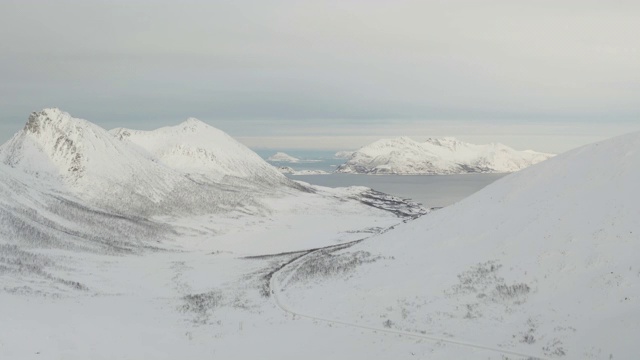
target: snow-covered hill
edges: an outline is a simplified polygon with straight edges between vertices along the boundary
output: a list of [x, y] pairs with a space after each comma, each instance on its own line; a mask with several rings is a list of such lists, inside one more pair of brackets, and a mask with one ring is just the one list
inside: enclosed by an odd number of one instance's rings
[[272, 186], [278, 184], [289, 184], [291, 183], [272, 166], [265, 162], [262, 158], [227, 134], [197, 119], [191, 118], [181, 124], [162, 128], [152, 131], [142, 131], [119, 128], [110, 132], [119, 139], [137, 145], [150, 153], [164, 165], [200, 181], [219, 182], [231, 182], [236, 183], [239, 179], [248, 180], [258, 185]]
[[[259, 208], [256, 191], [266, 186], [272, 192], [277, 189], [275, 185], [299, 186], [291, 182], [255, 154], [221, 132], [195, 120], [190, 120], [176, 127], [161, 129], [155, 132], [116, 131], [117, 137], [102, 128], [85, 120], [74, 118], [59, 109], [47, 109], [30, 115], [27, 125], [9, 141], [0, 147], [0, 162], [20, 170], [39, 180], [35, 183], [48, 183], [45, 187], [72, 194], [95, 206], [120, 213], [144, 216], [183, 213], [212, 213], [242, 208]], [[212, 180], [203, 184], [202, 179]], [[218, 180], [231, 178], [224, 182]]]
[[462, 142], [453, 138], [429, 139], [424, 142], [418, 142], [407, 137], [389, 139], [383, 139], [361, 148], [352, 154], [349, 160], [337, 168], [336, 172], [347, 173], [380, 174], [395, 174], [408, 175], [423, 174], [428, 175], [474, 173], [495, 173], [514, 172], [552, 157], [554, 155], [535, 152], [530, 150], [524, 151], [517, 151], [507, 146], [497, 143], [485, 145], [476, 145]]
[[337, 159], [348, 159], [352, 157], [355, 152], [356, 151], [339, 151], [335, 153], [334, 156]]
[[170, 171], [164, 166], [158, 163], [148, 154], [117, 139], [100, 127], [85, 120], [74, 118], [58, 109], [47, 109], [31, 114], [25, 127], [6, 143], [0, 147], [0, 158], [3, 163], [45, 180], [57, 181], [67, 189], [86, 197], [109, 196], [139, 196], [158, 201], [167, 193], [180, 186], [184, 181], [180, 174]]
[[297, 158], [289, 155], [283, 152], [278, 152], [273, 155], [267, 158], [268, 161], [277, 162], [283, 162], [296, 163], [301, 161]]
[[465, 200], [342, 251], [316, 255], [298, 263], [293, 275], [280, 279], [287, 288], [282, 294], [284, 302], [300, 313], [374, 327], [394, 329], [549, 358], [574, 359], [632, 359], [638, 356], [637, 335], [640, 331], [640, 190], [640, 133], [634, 133], [574, 150], [501, 179]]
[[159, 242], [167, 239], [174, 234], [170, 226], [151, 221], [137, 216], [123, 217], [83, 203], [80, 199], [54, 191], [45, 191], [31, 176], [4, 164], [0, 164], [0, 293], [5, 292], [27, 295], [40, 294], [40, 285], [45, 284], [52, 291], [65, 293], [85, 290], [86, 286], [68, 274], [56, 274], [62, 269], [68, 268], [67, 257], [54, 254], [86, 253], [117, 255], [136, 253], [156, 249]]

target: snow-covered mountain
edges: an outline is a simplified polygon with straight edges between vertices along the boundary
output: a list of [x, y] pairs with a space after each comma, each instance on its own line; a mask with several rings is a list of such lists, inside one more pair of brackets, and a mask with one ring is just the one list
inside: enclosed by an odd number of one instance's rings
[[[120, 213], [143, 215], [226, 211], [231, 208], [257, 207], [255, 189], [266, 186], [273, 190], [276, 184], [299, 188], [258, 156], [220, 131], [195, 120], [190, 120], [176, 127], [163, 129], [153, 132], [136, 132], [122, 129], [115, 131], [116, 136], [102, 128], [85, 120], [74, 118], [59, 109], [46, 109], [31, 114], [25, 127], [0, 148], [0, 162], [20, 170], [61, 191], [72, 194], [96, 206]], [[203, 184], [203, 179], [212, 180]]]
[[283, 162], [296, 163], [301, 161], [297, 158], [289, 155], [283, 152], [278, 152], [273, 155], [267, 158], [268, 161], [277, 162]]
[[530, 150], [524, 151], [517, 151], [507, 146], [497, 143], [485, 145], [476, 145], [462, 142], [453, 138], [429, 139], [424, 142], [419, 142], [407, 137], [401, 137], [390, 139], [382, 139], [361, 148], [352, 154], [349, 160], [337, 168], [336, 172], [345, 173], [380, 174], [398, 174], [405, 175], [424, 174], [428, 175], [474, 173], [495, 173], [514, 172], [552, 157], [554, 155], [535, 152]]
[[[84, 359], [97, 355], [107, 358], [219, 358], [476, 359], [633, 359], [637, 356], [636, 334], [640, 332], [640, 269], [637, 255], [640, 251], [640, 194], [640, 132], [577, 149], [507, 176], [457, 204], [431, 213], [415, 204], [365, 188], [323, 188], [297, 182], [295, 186], [224, 136], [194, 121], [152, 132], [117, 130], [112, 133], [52, 108], [33, 114], [24, 129], [0, 149], [0, 357], [14, 359], [34, 357]], [[209, 138], [238, 154], [219, 154]], [[261, 343], [260, 347], [243, 346], [248, 343]], [[191, 133], [210, 134], [199, 139]]]
[[83, 119], [74, 118], [58, 109], [46, 109], [31, 114], [25, 127], [10, 140], [0, 147], [0, 159], [3, 163], [43, 179], [57, 181], [77, 193], [86, 194], [98, 192], [122, 197], [123, 192], [129, 192], [152, 199], [158, 199], [184, 182], [184, 178], [177, 173], [158, 163], [152, 156], [137, 148], [129, 146], [116, 138], [100, 127]]
[[143, 131], [119, 128], [111, 131], [114, 136], [123, 141], [132, 143], [146, 150], [156, 158], [164, 165], [201, 181], [220, 182], [236, 182], [240, 179], [249, 180], [257, 184], [271, 186], [275, 184], [290, 184], [286, 178], [272, 166], [264, 161], [261, 157], [222, 131], [194, 118], [190, 118], [181, 124], [150, 131]]
[[[56, 109], [47, 109], [30, 115], [27, 125], [0, 149], [0, 320], [0, 359], [49, 358], [82, 359], [93, 358], [181, 358], [206, 359], [215, 354], [225, 358], [287, 358], [283, 332], [296, 333], [294, 344], [308, 343], [316, 325], [291, 322], [269, 299], [269, 277], [284, 265], [309, 249], [348, 244], [429, 212], [417, 204], [362, 187], [324, 188], [289, 180], [257, 156], [221, 132], [195, 120], [148, 133], [122, 129], [111, 132]], [[238, 339], [243, 343], [265, 341], [266, 348], [238, 346]], [[322, 348], [333, 341], [323, 336]], [[316, 358], [326, 358], [326, 354], [315, 354]]]
[[355, 151], [339, 151], [335, 153], [334, 156], [337, 159], [348, 159], [352, 157]]
[[[153, 248], [152, 243], [144, 240], [153, 238], [154, 242], [166, 238], [170, 233], [170, 227], [136, 216], [124, 217], [87, 205], [79, 199], [56, 190], [47, 190], [29, 175], [0, 163], [0, 249], [0, 256], [0, 268], [7, 265], [22, 267], [29, 272], [35, 271], [26, 265], [30, 262], [28, 250], [18, 251], [18, 247], [29, 248], [53, 248], [70, 250], [93, 251], [112, 253], [123, 253], [136, 252], [144, 248]], [[11, 262], [19, 258], [25, 264]]]
[[299, 313], [361, 325], [407, 331], [461, 343], [531, 354], [532, 358], [596, 359], [633, 359], [638, 353], [636, 334], [640, 333], [640, 221], [640, 133], [633, 133], [571, 151], [501, 179], [463, 201], [356, 245], [348, 250], [310, 256], [305, 263], [298, 261], [295, 275], [281, 279], [285, 288], [282, 302]]

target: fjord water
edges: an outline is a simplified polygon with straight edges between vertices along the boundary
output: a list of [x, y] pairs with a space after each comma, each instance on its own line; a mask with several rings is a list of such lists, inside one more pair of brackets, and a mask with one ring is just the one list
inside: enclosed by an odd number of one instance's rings
[[[253, 150], [264, 159], [275, 166], [286, 166], [298, 171], [303, 170], [320, 170], [328, 172], [333, 172], [340, 165], [344, 163], [346, 159], [335, 158], [334, 154], [337, 151], [315, 150], [287, 149], [251, 149]], [[282, 152], [301, 160], [295, 163], [287, 162], [269, 161], [268, 158], [278, 152]]]
[[422, 204], [427, 207], [444, 207], [459, 201], [508, 174], [472, 174], [450, 175], [378, 175], [344, 174], [331, 174], [329, 175], [318, 175], [288, 176], [294, 180], [298, 180], [317, 185], [331, 187], [364, 186], [393, 195], [411, 199]]
[[311, 184], [330, 187], [363, 186], [369, 187], [382, 192], [416, 201], [427, 207], [442, 207], [450, 205], [476, 192], [507, 174], [478, 174], [440, 175], [384, 175], [340, 174], [332, 173], [340, 165], [344, 163], [346, 159], [338, 159], [334, 157], [335, 151], [288, 149], [254, 149], [255, 152], [265, 159], [279, 151], [284, 152], [302, 160], [296, 163], [269, 162], [274, 166], [287, 166], [297, 170], [322, 170], [333, 174], [325, 175], [286, 175], [291, 179], [307, 182]]

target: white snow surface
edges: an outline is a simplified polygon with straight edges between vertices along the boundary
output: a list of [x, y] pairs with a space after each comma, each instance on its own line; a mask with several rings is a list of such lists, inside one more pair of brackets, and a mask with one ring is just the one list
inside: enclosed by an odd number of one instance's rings
[[203, 177], [214, 182], [222, 181], [226, 177], [233, 177], [251, 179], [269, 183], [283, 183], [287, 181], [282, 175], [255, 153], [222, 131], [194, 118], [190, 118], [181, 124], [150, 131], [143, 131], [119, 128], [110, 132], [122, 141], [128, 141], [146, 150], [168, 167], [193, 176]]
[[[640, 333], [640, 269], [637, 259], [640, 248], [640, 132], [577, 149], [505, 177], [457, 204], [428, 214], [406, 202], [360, 187], [329, 189], [284, 179], [278, 173], [261, 182], [260, 162], [237, 147], [240, 163], [255, 165], [257, 172], [223, 168], [225, 163], [177, 149], [168, 139], [184, 128], [184, 149], [203, 149], [236, 164], [235, 155], [217, 154], [207, 139], [213, 138], [230, 150], [234, 142], [206, 128], [190, 133], [188, 127], [203, 125], [192, 120], [175, 127], [132, 134], [128, 140], [53, 108], [32, 115], [25, 128], [0, 149], [0, 359], [258, 359], [537, 359], [636, 359], [636, 334]], [[201, 139], [188, 134], [211, 132]]]
[[[634, 133], [577, 149], [503, 178], [463, 201], [327, 257], [318, 257], [299, 264], [294, 274], [280, 279], [283, 283], [282, 301], [297, 312], [347, 322], [414, 332], [527, 353], [542, 358], [578, 359], [634, 359], [638, 356], [637, 335], [640, 331], [640, 221], [640, 133]], [[312, 270], [322, 264], [328, 269], [352, 261], [363, 264], [344, 275], [319, 276]]]
[[[320, 356], [358, 351], [359, 347], [371, 354], [390, 354], [410, 341], [369, 349], [375, 338], [291, 321], [268, 297], [268, 274], [306, 249], [354, 241], [425, 212], [414, 204], [360, 187], [337, 189], [322, 188], [289, 180], [258, 158], [227, 140], [225, 150], [234, 150], [238, 166], [255, 166], [258, 172], [214, 172], [225, 167], [182, 151], [163, 158], [152, 152], [162, 153], [162, 146], [150, 146], [181, 134], [159, 132], [136, 134], [147, 141], [146, 148], [114, 135], [87, 121], [76, 119], [57, 109], [46, 109], [31, 116], [25, 128], [0, 148], [0, 343], [0, 359], [153, 359], [258, 358], [298, 358], [308, 347], [291, 350], [287, 345], [293, 340], [309, 340], [322, 333], [322, 339], [314, 346], [319, 350], [346, 335], [357, 337], [355, 342], [338, 346]], [[187, 146], [215, 150], [205, 140], [186, 134], [182, 140]], [[224, 144], [224, 136], [202, 127], [196, 133], [208, 132]], [[285, 254], [250, 258], [245, 256], [281, 253]], [[190, 120], [183, 125], [203, 126]]]
[[[0, 293], [0, 359], [178, 359], [210, 359], [277, 358], [281, 359], [341, 357], [356, 354], [387, 357], [411, 347], [427, 351], [432, 347], [404, 339], [381, 343], [374, 337], [347, 329], [338, 330], [292, 319], [274, 305], [269, 296], [267, 274], [299, 254], [295, 253], [253, 258], [245, 256], [297, 251], [361, 239], [403, 220], [389, 212], [365, 205], [356, 199], [369, 189], [355, 187], [343, 189], [313, 188], [313, 192], [296, 191], [266, 200], [267, 212], [249, 213], [240, 208], [222, 213], [186, 216], [156, 216], [154, 221], [116, 216], [85, 207], [81, 203], [59, 204], [52, 195], [33, 191], [22, 180], [30, 179], [20, 171], [0, 164]], [[129, 237], [138, 242], [129, 245]]]
[[[56, 267], [56, 262], [50, 257], [53, 250], [64, 250], [68, 256], [91, 253], [114, 255], [137, 254], [157, 248], [160, 242], [168, 240], [173, 233], [173, 229], [169, 225], [159, 223], [137, 216], [124, 217], [87, 204], [80, 199], [55, 189], [45, 191], [44, 186], [27, 174], [0, 163], [0, 292], [13, 292], [38, 293], [40, 285], [46, 284], [48, 291], [68, 290], [73, 289], [80, 290], [85, 287], [68, 278], [74, 275], [56, 275], [49, 272], [49, 268]], [[0, 355], [2, 352], [2, 341], [0, 341]]]
[[144, 215], [175, 213], [203, 213], [225, 211], [231, 208], [250, 208], [261, 207], [256, 201], [260, 196], [256, 192], [274, 192], [281, 188], [298, 187], [257, 155], [222, 132], [199, 121], [191, 119], [177, 126], [147, 132], [119, 129], [111, 133], [88, 121], [71, 117], [68, 113], [52, 108], [31, 114], [25, 127], [0, 148], [0, 161], [35, 177], [64, 192], [70, 193], [92, 204], [118, 213]]
[[407, 137], [389, 139], [382, 139], [361, 148], [353, 153], [347, 162], [337, 168], [336, 172], [345, 173], [418, 175], [433, 175], [475, 173], [501, 173], [517, 171], [536, 163], [543, 161], [554, 156], [529, 150], [525, 151], [517, 151], [503, 144], [495, 143], [484, 145], [478, 145], [467, 143], [451, 138], [431, 138], [422, 143]]
[[268, 161], [277, 162], [283, 162], [296, 163], [301, 161], [297, 158], [289, 155], [283, 152], [276, 152], [275, 154], [267, 158]]

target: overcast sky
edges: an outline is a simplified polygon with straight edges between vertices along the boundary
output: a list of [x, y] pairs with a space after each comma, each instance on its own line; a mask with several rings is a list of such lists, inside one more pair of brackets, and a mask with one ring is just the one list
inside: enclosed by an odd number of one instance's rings
[[57, 107], [107, 128], [120, 127], [151, 129], [195, 116], [231, 134], [252, 147], [351, 149], [382, 137], [408, 135], [418, 139], [430, 136], [456, 136], [472, 142], [500, 141], [514, 147], [556, 152], [614, 135], [640, 129], [640, 1], [484, 0], [403, 1], [399, 0], [279, 1], [270, 0], [232, 1], [0, 1], [0, 141], [4, 141], [23, 126], [30, 112], [46, 107]]

